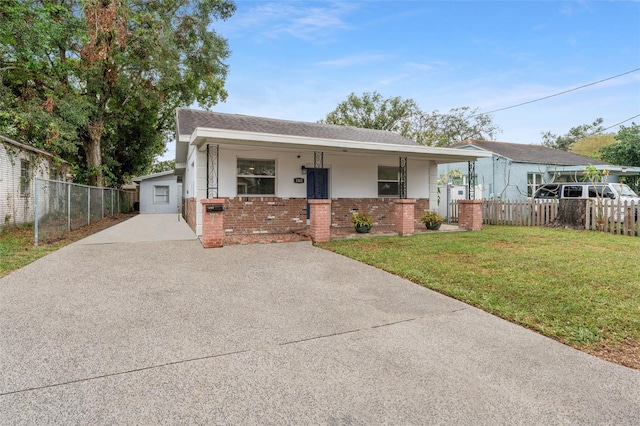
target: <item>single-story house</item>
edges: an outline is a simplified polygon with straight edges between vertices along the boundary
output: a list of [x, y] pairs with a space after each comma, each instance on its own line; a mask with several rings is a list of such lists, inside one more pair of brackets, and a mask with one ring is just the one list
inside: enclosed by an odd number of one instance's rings
[[483, 152], [446, 148], [426, 147], [392, 132], [351, 127], [212, 112], [181, 108], [176, 111], [176, 174], [183, 178], [183, 215], [198, 237], [203, 237], [204, 211], [214, 212], [214, 207], [204, 206], [210, 200], [218, 205], [224, 225], [217, 238], [229, 242], [249, 242], [303, 231], [310, 225], [312, 237], [315, 230], [312, 210], [319, 204], [330, 215], [326, 218], [327, 232], [336, 233], [352, 228], [351, 219], [356, 212], [372, 215], [377, 229], [397, 229], [399, 221], [396, 216], [399, 211], [395, 204], [411, 203], [411, 227], [423, 213], [433, 207], [437, 194], [437, 164], [452, 162], [472, 162], [489, 154]]
[[182, 200], [182, 184], [178, 179], [173, 170], [133, 178], [133, 182], [139, 184], [139, 192], [138, 196], [140, 213], [145, 214], [157, 214], [176, 213], [180, 211]]
[[[640, 174], [640, 168], [608, 164], [598, 160], [573, 153], [554, 149], [540, 145], [532, 145], [471, 139], [452, 145], [457, 149], [473, 152], [481, 152], [490, 154], [490, 156], [478, 159], [475, 165], [476, 183], [476, 198], [512, 200], [521, 200], [529, 198], [541, 184], [551, 182], [569, 182], [582, 180], [587, 166], [591, 165], [601, 172], [608, 171], [606, 178], [609, 182], [618, 182], [621, 176], [636, 176]], [[457, 163], [441, 164], [437, 169], [442, 181], [448, 181], [454, 185], [466, 185], [468, 178], [467, 163]]]
[[[59, 181], [65, 181], [68, 168], [68, 163], [50, 153], [16, 141], [4, 135], [0, 135], [0, 227], [9, 224], [20, 224], [34, 221], [35, 185], [35, 178]], [[46, 215], [46, 209], [41, 207], [40, 212]]]

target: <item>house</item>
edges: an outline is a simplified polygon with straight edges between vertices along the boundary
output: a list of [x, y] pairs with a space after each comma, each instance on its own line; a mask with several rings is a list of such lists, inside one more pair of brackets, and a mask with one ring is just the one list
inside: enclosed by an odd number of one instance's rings
[[[394, 230], [402, 234], [412, 231], [421, 214], [434, 206], [437, 192], [437, 165], [441, 163], [474, 161], [489, 154], [479, 151], [425, 147], [397, 134], [385, 131], [178, 108], [176, 115], [176, 173], [183, 181], [183, 217], [205, 244], [211, 223], [216, 222], [216, 244], [240, 242], [287, 240], [287, 236], [308, 230], [314, 240], [328, 239], [330, 235], [352, 229], [351, 219], [355, 212], [366, 212], [374, 217], [374, 228]], [[314, 216], [314, 210], [323, 211]]]
[[134, 178], [133, 182], [139, 184], [139, 207], [140, 213], [144, 214], [177, 213], [181, 207], [182, 201], [182, 184], [172, 170]]
[[[539, 185], [550, 182], [568, 182], [581, 180], [587, 166], [591, 165], [601, 172], [606, 170], [608, 174], [606, 179], [610, 182], [618, 182], [621, 176], [640, 175], [640, 168], [614, 165], [573, 153], [554, 149], [539, 145], [531, 145], [470, 139], [452, 146], [465, 151], [489, 153], [489, 157], [479, 158], [475, 165], [476, 183], [476, 198], [515, 200], [526, 199], [532, 196]], [[467, 163], [460, 162], [440, 165], [438, 171], [441, 181], [448, 180], [453, 186], [454, 190], [460, 188], [455, 185], [466, 185], [468, 180]], [[452, 199], [458, 194], [454, 192]]]
[[[35, 178], [59, 181], [65, 181], [68, 167], [68, 163], [47, 152], [16, 141], [0, 134], [0, 227], [6, 224], [20, 224], [34, 221], [35, 201]], [[46, 209], [41, 209], [42, 214], [46, 213]]]

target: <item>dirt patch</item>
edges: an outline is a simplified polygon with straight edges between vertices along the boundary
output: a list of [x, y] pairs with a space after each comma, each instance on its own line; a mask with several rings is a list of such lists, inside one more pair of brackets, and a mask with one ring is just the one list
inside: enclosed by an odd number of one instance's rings
[[597, 348], [583, 350], [588, 353], [604, 360], [623, 365], [630, 368], [640, 370], [640, 341], [634, 341], [630, 339], [626, 339], [626, 340], [617, 345], [607, 345]]

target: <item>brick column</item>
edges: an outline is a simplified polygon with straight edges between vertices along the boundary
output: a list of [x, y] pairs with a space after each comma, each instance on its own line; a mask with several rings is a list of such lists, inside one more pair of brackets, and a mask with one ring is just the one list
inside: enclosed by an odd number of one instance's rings
[[415, 209], [416, 199], [394, 199], [395, 221], [395, 231], [400, 235], [409, 235], [414, 233], [415, 229]]
[[224, 206], [225, 200], [221, 198], [216, 198], [214, 199], [201, 199], [202, 209], [202, 235], [201, 240], [204, 248], [209, 248], [222, 247], [223, 245], [224, 230], [223, 223], [223, 211], [207, 212], [207, 206]]
[[482, 230], [482, 200], [458, 200], [459, 210], [458, 227], [464, 229], [473, 231]]
[[330, 241], [331, 208], [331, 200], [319, 199], [310, 199], [308, 200], [310, 211], [310, 234], [312, 241], [318, 243]]

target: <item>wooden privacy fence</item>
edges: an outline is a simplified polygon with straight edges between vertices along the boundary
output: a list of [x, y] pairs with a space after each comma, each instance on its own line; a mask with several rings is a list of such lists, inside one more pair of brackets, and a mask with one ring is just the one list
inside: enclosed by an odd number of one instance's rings
[[639, 203], [631, 201], [617, 202], [606, 199], [597, 199], [595, 200], [587, 200], [586, 206], [585, 229], [606, 232], [623, 235], [640, 236], [639, 228], [638, 213]]
[[[483, 224], [496, 225], [527, 226], [545, 226], [556, 222], [559, 217], [559, 200], [521, 200], [515, 201], [503, 200], [485, 201], [483, 203]], [[584, 229], [626, 235], [640, 236], [640, 222], [638, 216], [639, 203], [630, 201], [616, 202], [609, 199], [583, 199], [586, 205], [584, 217]], [[452, 201], [450, 210], [452, 222], [457, 222], [459, 209], [457, 201]]]
[[495, 225], [532, 226], [543, 226], [551, 223], [556, 219], [558, 212], [558, 200], [520, 200], [516, 201], [500, 200], [495, 201], [483, 201], [483, 223]]

